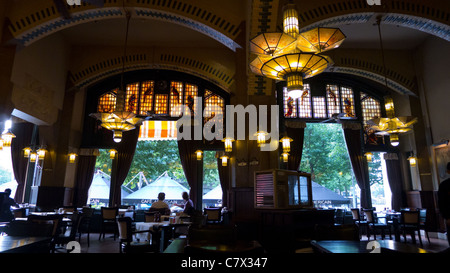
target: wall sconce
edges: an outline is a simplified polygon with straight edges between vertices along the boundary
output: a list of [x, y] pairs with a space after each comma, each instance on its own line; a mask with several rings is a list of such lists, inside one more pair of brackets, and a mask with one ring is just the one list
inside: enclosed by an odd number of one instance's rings
[[1, 137], [3, 141], [3, 147], [10, 147], [11, 145], [12, 139], [16, 137], [15, 135], [8, 130], [8, 131], [2, 134]]
[[196, 157], [198, 161], [202, 160], [202, 156], [203, 152], [200, 150], [197, 150], [196, 153], [195, 151]]
[[31, 152], [30, 155], [30, 162], [32, 163], [36, 162], [36, 161], [38, 157], [37, 153], [33, 152]]
[[269, 134], [263, 131], [259, 131], [255, 133], [256, 138], [257, 136], [257, 141], [258, 147], [260, 147], [264, 145], [265, 145], [266, 141], [266, 135], [267, 135]]
[[222, 160], [222, 166], [227, 166], [227, 164], [229, 157], [225, 155], [219, 158], [223, 159]]
[[282, 145], [283, 153], [289, 153], [290, 151], [290, 142], [291, 142], [294, 140], [286, 136], [284, 137], [279, 141], [283, 144]]
[[285, 163], [289, 162], [288, 161], [289, 154], [286, 152], [284, 152], [281, 154], [283, 162]]
[[372, 162], [373, 154], [371, 152], [367, 152], [363, 155], [365, 155], [367, 162]]
[[77, 155], [76, 153], [70, 153], [69, 156], [69, 163], [75, 163], [75, 162]]
[[232, 152], [232, 142], [235, 140], [229, 137], [227, 137], [222, 140], [224, 143], [225, 152]]
[[37, 155], [39, 160], [44, 160], [46, 152], [47, 152], [45, 149], [41, 148], [37, 150]]
[[407, 157], [407, 161], [408, 159], [411, 167], [416, 167], [417, 163], [417, 159], [413, 154], [408, 158]]
[[117, 151], [118, 150], [112, 149], [110, 150], [109, 151], [110, 155], [110, 159], [114, 159], [116, 157]]
[[32, 151], [33, 150], [29, 147], [27, 147], [23, 149], [24, 156], [25, 158], [29, 158]]

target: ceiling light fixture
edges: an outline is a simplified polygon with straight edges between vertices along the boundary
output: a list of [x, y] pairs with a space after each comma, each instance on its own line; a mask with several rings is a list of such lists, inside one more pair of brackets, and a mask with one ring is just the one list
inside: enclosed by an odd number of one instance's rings
[[125, 98], [126, 96], [124, 82], [125, 65], [127, 53], [126, 54], [128, 40], [129, 26], [131, 15], [129, 11], [125, 10], [126, 16], [126, 33], [124, 49], [124, 54], [122, 58], [122, 64], [121, 85], [117, 93], [116, 106], [116, 110], [111, 113], [93, 113], [89, 115], [95, 118], [101, 122], [101, 126], [113, 132], [113, 139], [116, 143], [121, 142], [123, 132], [135, 129], [138, 124], [143, 120], [137, 117], [134, 113], [125, 111]]
[[249, 65], [252, 72], [258, 75], [273, 79], [287, 82], [287, 86], [288, 96], [294, 99], [300, 98], [303, 93], [303, 79], [309, 78], [319, 74], [333, 64], [333, 62], [330, 57], [318, 54], [324, 51], [339, 47], [345, 38], [345, 36], [338, 28], [327, 28], [319, 27], [299, 34], [298, 13], [294, 4], [288, 4], [283, 9], [283, 29], [284, 33], [262, 33], [250, 40], [250, 51], [258, 56]]
[[[407, 116], [399, 117], [395, 117], [395, 109], [393, 99], [390, 95], [384, 96], [386, 114], [386, 118], [375, 118], [368, 121], [369, 126], [376, 131], [375, 135], [382, 135], [380, 136], [388, 135], [390, 140], [390, 144], [395, 147], [399, 145], [399, 134], [407, 132], [412, 130], [411, 126], [418, 121], [416, 117]], [[385, 86], [387, 95], [390, 93], [387, 81], [387, 73], [384, 54], [384, 50], [382, 40], [380, 22], [381, 24], [381, 16], [377, 16], [377, 21], [380, 44], [383, 65]]]

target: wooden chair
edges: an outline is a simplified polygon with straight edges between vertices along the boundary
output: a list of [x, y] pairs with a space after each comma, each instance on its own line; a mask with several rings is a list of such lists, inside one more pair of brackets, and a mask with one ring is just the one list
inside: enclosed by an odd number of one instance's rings
[[209, 223], [220, 223], [222, 219], [221, 210], [221, 208], [204, 208], [204, 215], [207, 217], [206, 220]]
[[361, 217], [361, 212], [359, 208], [352, 208], [351, 210], [353, 221], [353, 223], [357, 225], [359, 229], [360, 234], [360, 238], [361, 238], [362, 230], [364, 229], [366, 232], [367, 234], [368, 229], [368, 225], [367, 221], [363, 219], [362, 215]]
[[101, 225], [101, 230], [99, 235], [99, 239], [100, 241], [102, 234], [104, 239], [105, 237], [105, 233], [107, 228], [110, 227], [113, 229], [114, 237], [114, 241], [115, 239], [117, 234], [117, 230], [116, 217], [118, 216], [119, 208], [117, 207], [107, 208], [109, 207], [101, 207], [101, 216], [102, 220]]
[[406, 233], [410, 233], [413, 243], [416, 243], [415, 232], [417, 231], [419, 236], [420, 246], [423, 247], [423, 246], [420, 234], [420, 212], [417, 210], [413, 211], [409, 211], [403, 210], [401, 211], [400, 226], [399, 224], [400, 229], [403, 233], [403, 236], [406, 243]]
[[[83, 215], [75, 211], [71, 219], [72, 223], [70, 226], [69, 231], [66, 231], [62, 234], [55, 236], [55, 241], [54, 239], [55, 246], [64, 246], [71, 241], [75, 241], [77, 233], [79, 228], [80, 220], [82, 219]], [[55, 250], [56, 249], [51, 250], [54, 252]]]
[[145, 212], [144, 213], [144, 221], [147, 222], [154, 222], [155, 220], [155, 215], [159, 212], [151, 212], [147, 211]]
[[380, 230], [381, 232], [382, 239], [386, 238], [385, 237], [385, 230], [388, 230], [389, 234], [389, 238], [392, 239], [392, 233], [390, 227], [387, 223], [379, 223], [378, 219], [376, 217], [373, 209], [367, 209], [363, 210], [367, 220], [368, 226], [368, 230], [367, 234], [369, 241], [370, 239], [371, 233], [373, 234], [374, 238], [375, 241], [376, 239], [377, 230]]
[[130, 217], [121, 217], [117, 219], [117, 223], [119, 234], [119, 253], [132, 253], [153, 252], [157, 252], [158, 248], [157, 245], [150, 244], [150, 242], [146, 241], [145, 242], [135, 241], [132, 236], [137, 233], [148, 232], [153, 233], [153, 230], [146, 230], [138, 231], [132, 230], [132, 221]]
[[86, 233], [87, 235], [87, 240], [88, 248], [90, 245], [90, 235], [91, 221], [94, 211], [94, 209], [89, 207], [83, 207], [82, 209], [82, 213], [79, 220], [77, 231], [79, 236], [78, 240], [81, 244], [81, 237], [82, 233]]
[[34, 215], [32, 214], [28, 216], [28, 222], [39, 224], [48, 224], [52, 225], [51, 241], [50, 246], [51, 251], [54, 252], [56, 238], [61, 234], [62, 223], [63, 215], [59, 214], [45, 215], [46, 216], [40, 215]]
[[148, 211], [151, 212], [158, 212], [162, 215], [170, 215], [171, 212], [169, 208], [154, 208], [150, 207]]
[[[428, 241], [429, 244], [430, 242], [430, 240], [428, 232], [429, 226], [428, 227], [427, 214], [427, 209], [418, 209], [419, 211], [420, 229], [420, 230], [424, 230], [425, 233]], [[419, 235], [420, 237], [420, 234]]]

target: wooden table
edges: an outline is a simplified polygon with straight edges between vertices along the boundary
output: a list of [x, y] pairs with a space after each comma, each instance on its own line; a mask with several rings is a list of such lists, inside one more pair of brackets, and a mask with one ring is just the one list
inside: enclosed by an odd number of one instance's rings
[[3, 253], [44, 253], [50, 251], [49, 244], [51, 240], [51, 237], [36, 237], [14, 236], [0, 236], [0, 252]]
[[372, 251], [375, 253], [427, 253], [427, 251], [423, 249], [410, 244], [401, 243], [394, 240], [383, 240], [371, 241], [371, 244], [377, 244], [373, 242], [377, 242], [379, 245], [380, 251], [374, 250], [371, 248], [368, 241], [355, 241], [334, 240], [312, 241], [311, 243], [314, 250], [320, 253], [371, 253]]

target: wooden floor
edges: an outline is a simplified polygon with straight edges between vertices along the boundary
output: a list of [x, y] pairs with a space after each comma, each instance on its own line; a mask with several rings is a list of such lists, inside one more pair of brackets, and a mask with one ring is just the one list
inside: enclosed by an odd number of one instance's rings
[[[98, 240], [98, 234], [95, 233], [90, 235], [90, 247], [87, 246], [87, 242], [86, 235], [81, 236], [81, 253], [119, 253], [119, 243], [118, 239], [114, 240], [112, 236], [106, 235], [104, 239]], [[423, 246], [424, 249], [430, 252], [440, 252], [450, 247], [447, 240], [440, 239], [436, 238], [430, 238], [430, 242], [429, 244], [425, 236], [422, 236]], [[55, 252], [60, 253], [65, 253], [65, 249], [60, 249]], [[407, 236], [407, 243], [412, 243], [410, 236]], [[368, 240], [366, 236], [363, 235], [362, 240]], [[416, 238], [416, 245], [419, 246], [418, 238]], [[382, 236], [378, 236], [377, 239], [380, 240]], [[400, 242], [404, 242], [403, 236]], [[385, 239], [389, 239], [388, 237]]]

